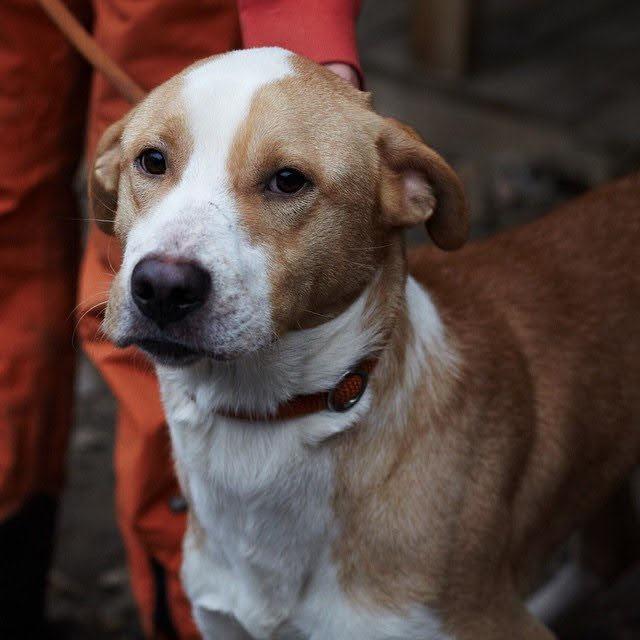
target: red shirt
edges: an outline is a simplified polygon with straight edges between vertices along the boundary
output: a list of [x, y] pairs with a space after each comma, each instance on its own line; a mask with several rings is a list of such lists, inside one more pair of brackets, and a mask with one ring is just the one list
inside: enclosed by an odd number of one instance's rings
[[319, 63], [340, 62], [347, 63], [356, 69], [361, 77], [361, 71], [357, 51], [355, 26], [360, 7], [360, 0], [238, 0], [238, 4], [244, 47], [279, 46], [305, 56]]

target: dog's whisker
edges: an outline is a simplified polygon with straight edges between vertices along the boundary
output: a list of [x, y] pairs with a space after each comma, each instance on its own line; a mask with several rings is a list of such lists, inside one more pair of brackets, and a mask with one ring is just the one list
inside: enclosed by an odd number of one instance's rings
[[114, 221], [111, 219], [104, 219], [92, 217], [91, 216], [85, 217], [65, 217], [60, 218], [61, 220], [76, 221], [85, 221], [92, 222], [90, 221], [110, 223]]
[[108, 300], [105, 299], [93, 305], [84, 311], [79, 317], [76, 323], [76, 330], [82, 320], [90, 313], [96, 309], [102, 306], [106, 306]]
[[[114, 214], [114, 216], [117, 212], [117, 210], [110, 207], [107, 203], [100, 199], [100, 198], [96, 197], [97, 202], [107, 211]], [[113, 222], [113, 220], [107, 220], [107, 222]]]
[[354, 247], [356, 246], [348, 247], [347, 246], [347, 250], [350, 251], [354, 250], [357, 251], [369, 251], [386, 248], [387, 248], [393, 245], [390, 242], [389, 244], [374, 246]]
[[111, 261], [111, 254], [112, 238], [110, 238], [107, 249], [107, 259], [108, 265], [111, 270], [112, 275], [116, 276], [117, 272], [113, 265]]
[[359, 267], [368, 271], [375, 271], [376, 267], [375, 265], [371, 264], [366, 264], [355, 261], [350, 260], [348, 264]]
[[66, 319], [69, 320], [78, 310], [94, 300], [99, 297], [104, 297], [105, 304], [108, 300], [109, 289], [104, 291], [96, 292], [84, 299], [77, 303], [68, 315]]
[[336, 316], [324, 314], [307, 309], [303, 309], [303, 312], [322, 317], [329, 320], [333, 320]]
[[86, 316], [94, 310], [106, 305], [108, 301], [104, 300], [93, 305], [87, 309], [80, 315], [75, 324], [72, 334], [71, 344], [73, 349], [76, 349], [78, 345], [76, 343], [75, 339], [79, 328], [81, 323]]

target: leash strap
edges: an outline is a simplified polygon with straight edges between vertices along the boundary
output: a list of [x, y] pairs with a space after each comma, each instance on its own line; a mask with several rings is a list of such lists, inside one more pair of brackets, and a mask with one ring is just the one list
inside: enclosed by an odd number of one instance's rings
[[73, 15], [61, 0], [37, 0], [42, 8], [74, 47], [97, 69], [102, 72], [124, 98], [132, 104], [140, 102], [147, 93], [98, 45], [96, 41]]

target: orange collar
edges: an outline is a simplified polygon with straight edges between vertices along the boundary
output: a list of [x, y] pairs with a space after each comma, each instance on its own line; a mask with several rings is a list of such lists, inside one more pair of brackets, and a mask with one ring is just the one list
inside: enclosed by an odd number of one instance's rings
[[308, 415], [322, 411], [343, 412], [347, 411], [357, 404], [367, 388], [369, 377], [375, 368], [378, 358], [371, 357], [360, 362], [348, 370], [331, 390], [304, 395], [298, 395], [279, 405], [275, 412], [266, 414], [255, 414], [250, 412], [234, 411], [217, 411], [219, 415], [234, 419], [257, 422], [262, 421], [279, 421], [291, 419]]

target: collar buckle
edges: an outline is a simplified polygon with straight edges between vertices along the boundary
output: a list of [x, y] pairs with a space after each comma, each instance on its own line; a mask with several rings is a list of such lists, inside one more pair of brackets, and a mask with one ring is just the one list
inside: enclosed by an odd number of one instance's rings
[[358, 403], [364, 394], [368, 385], [369, 375], [368, 371], [358, 367], [354, 367], [345, 373], [335, 387], [328, 392], [327, 399], [327, 408], [334, 412], [346, 412]]

